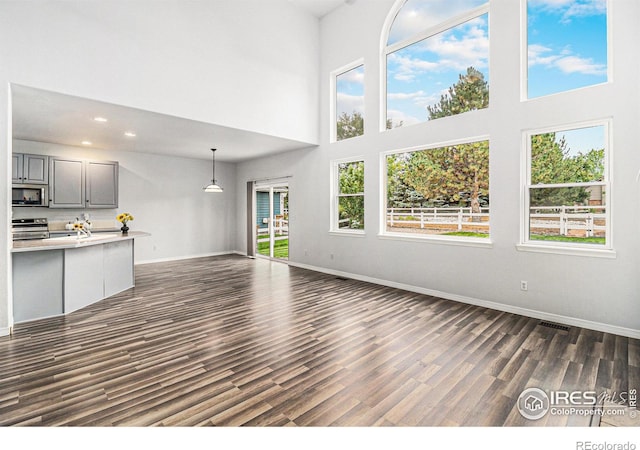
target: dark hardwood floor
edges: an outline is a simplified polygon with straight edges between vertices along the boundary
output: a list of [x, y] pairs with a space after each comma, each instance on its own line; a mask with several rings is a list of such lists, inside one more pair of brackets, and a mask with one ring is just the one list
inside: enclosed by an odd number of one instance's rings
[[238, 256], [228, 256], [137, 266], [135, 288], [66, 316], [16, 325], [13, 336], [0, 338], [0, 425], [145, 426], [157, 425], [174, 426], [212, 425], [221, 426], [541, 426], [590, 425], [590, 416], [547, 416], [535, 422], [522, 418], [516, 407], [517, 398], [526, 386], [544, 389], [620, 392], [640, 386], [640, 342], [634, 339], [572, 327], [567, 331], [541, 326], [538, 320], [361, 282]]

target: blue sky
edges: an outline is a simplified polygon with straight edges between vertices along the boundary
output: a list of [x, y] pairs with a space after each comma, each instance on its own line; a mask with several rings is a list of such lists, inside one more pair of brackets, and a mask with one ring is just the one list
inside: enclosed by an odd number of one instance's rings
[[336, 112], [338, 117], [343, 113], [352, 114], [357, 112], [364, 115], [364, 64], [341, 74], [336, 77]]
[[605, 82], [607, 81], [607, 47], [606, 0], [529, 0], [527, 13], [528, 19], [528, 56], [529, 76], [528, 97], [532, 98]]
[[605, 148], [605, 143], [606, 135], [604, 126], [599, 125], [599, 126], [588, 127], [556, 132], [556, 141], [559, 142], [564, 137], [568, 147], [570, 156], [575, 156], [580, 153], [585, 154], [594, 149], [600, 149]]
[[467, 68], [472, 66], [483, 73], [486, 81], [490, 82], [489, 75], [489, 57], [488, 14], [479, 17], [392, 53], [387, 56], [387, 102], [388, 118], [392, 119], [394, 124], [401, 121], [406, 125], [426, 121], [428, 117], [426, 107], [439, 102], [440, 96], [458, 81], [460, 74], [466, 73]]
[[[607, 81], [606, 0], [528, 0], [528, 97], [532, 98], [601, 83]], [[490, 84], [488, 15], [481, 16], [388, 55], [387, 98], [388, 117], [395, 122], [401, 121], [406, 125], [428, 120], [426, 106], [435, 104], [466, 68], [472, 66], [484, 73], [486, 79]], [[484, 4], [485, 0], [408, 0], [398, 15], [391, 29], [389, 44], [394, 44], [460, 13]]]

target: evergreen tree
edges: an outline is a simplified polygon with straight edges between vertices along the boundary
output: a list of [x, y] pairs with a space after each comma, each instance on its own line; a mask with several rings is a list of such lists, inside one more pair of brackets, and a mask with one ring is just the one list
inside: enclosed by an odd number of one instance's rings
[[473, 67], [468, 67], [466, 74], [459, 74], [459, 81], [448, 89], [448, 93], [441, 96], [440, 102], [432, 106], [428, 106], [429, 119], [435, 119], [448, 116], [460, 114], [468, 111], [487, 108], [489, 104], [489, 88], [483, 74]]
[[336, 130], [337, 132], [337, 139], [338, 141], [349, 138], [363, 135], [364, 131], [364, 119], [361, 113], [354, 111], [353, 114], [348, 114], [344, 112], [338, 117]]

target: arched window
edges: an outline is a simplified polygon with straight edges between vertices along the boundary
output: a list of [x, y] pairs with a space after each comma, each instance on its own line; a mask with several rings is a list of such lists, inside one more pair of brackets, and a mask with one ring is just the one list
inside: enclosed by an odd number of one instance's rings
[[386, 106], [384, 128], [389, 129], [462, 113], [471, 110], [487, 108], [489, 101], [489, 4], [487, 0], [403, 0], [397, 2], [392, 12], [398, 12], [386, 31], [386, 44], [384, 48], [383, 62], [386, 66], [386, 94], [384, 98]]

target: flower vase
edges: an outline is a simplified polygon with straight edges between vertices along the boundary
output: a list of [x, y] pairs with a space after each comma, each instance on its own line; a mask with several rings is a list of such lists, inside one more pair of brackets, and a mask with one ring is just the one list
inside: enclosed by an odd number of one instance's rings
[[125, 223], [121, 228], [122, 234], [127, 234], [129, 230], [129, 228]]

